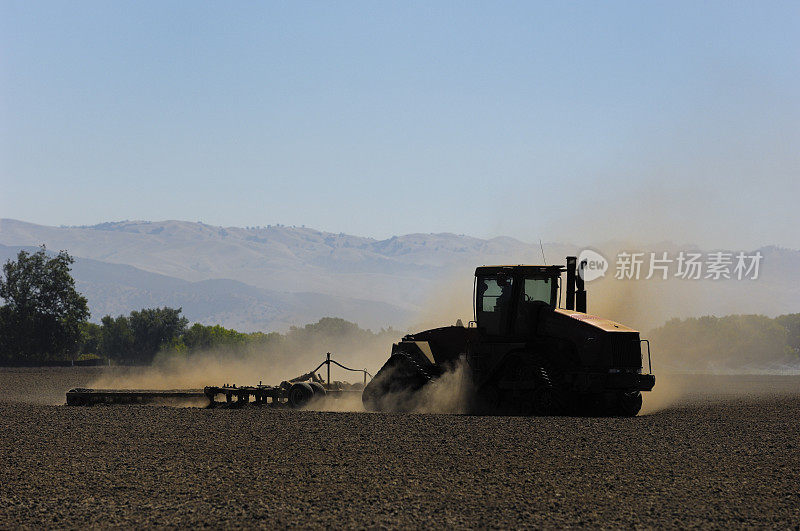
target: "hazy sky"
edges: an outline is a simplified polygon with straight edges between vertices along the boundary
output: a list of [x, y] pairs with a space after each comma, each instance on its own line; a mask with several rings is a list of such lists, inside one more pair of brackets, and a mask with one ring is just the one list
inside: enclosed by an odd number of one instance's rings
[[47, 224], [85, 224], [124, 219], [184, 219], [224, 225], [303, 224], [324, 230], [379, 237], [412, 232], [448, 232], [589, 244], [622, 237], [743, 249], [772, 243], [800, 249], [800, 2], [401, 2], [81, 2], [4, 2], [0, 2], [0, 216]]

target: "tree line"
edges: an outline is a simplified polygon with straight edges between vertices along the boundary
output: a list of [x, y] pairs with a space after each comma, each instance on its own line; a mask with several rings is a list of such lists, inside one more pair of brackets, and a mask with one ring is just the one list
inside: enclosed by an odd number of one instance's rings
[[[105, 315], [99, 324], [90, 322], [87, 301], [76, 289], [69, 269], [74, 259], [64, 250], [51, 257], [43, 246], [38, 252], [20, 251], [16, 259], [4, 263], [0, 283], [0, 362], [45, 364], [94, 357], [106, 358], [122, 364], [150, 364], [157, 355], [190, 356], [199, 352], [213, 351], [233, 356], [251, 354], [277, 356], [290, 352], [327, 350], [352, 351], [359, 346], [377, 350], [398, 334], [390, 329], [374, 333], [342, 319], [327, 317], [304, 327], [293, 327], [286, 333], [243, 333], [217, 325], [190, 324], [178, 308], [147, 308], [114, 317]], [[789, 314], [773, 318], [760, 315], [737, 315], [670, 320], [650, 333], [655, 363], [665, 367], [693, 369], [759, 367], [800, 363], [800, 314]]]
[[[157, 355], [188, 355], [205, 352], [235, 356], [258, 350], [266, 353], [282, 345], [312, 344], [324, 340], [333, 341], [337, 337], [347, 337], [348, 341], [359, 335], [366, 339], [376, 337], [371, 331], [361, 329], [358, 325], [339, 318], [326, 317], [313, 324], [302, 327], [291, 327], [287, 333], [241, 332], [218, 325], [204, 325], [197, 322], [188, 327], [188, 320], [181, 316], [181, 309], [164, 308], [149, 308], [116, 317], [108, 316], [102, 317], [101, 324], [85, 323], [83, 328], [84, 334], [80, 352], [87, 354], [96, 354], [122, 364], [151, 364]], [[379, 332], [394, 334], [391, 329]]]
[[217, 325], [189, 324], [188, 319], [181, 315], [182, 309], [169, 307], [147, 308], [117, 316], [105, 315], [99, 323], [88, 322], [89, 312], [86, 298], [77, 292], [70, 270], [73, 258], [63, 251], [51, 257], [43, 247], [35, 253], [20, 251], [16, 260], [7, 260], [0, 278], [0, 298], [4, 303], [0, 308], [0, 362], [43, 364], [93, 357], [105, 358], [121, 364], [149, 364], [159, 355], [190, 356], [194, 353], [212, 351], [233, 356], [255, 352], [271, 353], [281, 346], [317, 348], [322, 344], [331, 344], [331, 348], [397, 335], [392, 329], [373, 333], [343, 319], [328, 317], [303, 327], [291, 327], [287, 333], [244, 333]]
[[721, 317], [708, 316], [684, 319], [673, 319], [651, 332], [650, 337], [653, 349], [654, 364], [673, 368], [702, 370], [715, 369], [740, 369], [744, 368], [763, 369], [790, 366], [796, 367], [800, 362], [800, 312], [771, 318], [761, 315], [732, 315]]

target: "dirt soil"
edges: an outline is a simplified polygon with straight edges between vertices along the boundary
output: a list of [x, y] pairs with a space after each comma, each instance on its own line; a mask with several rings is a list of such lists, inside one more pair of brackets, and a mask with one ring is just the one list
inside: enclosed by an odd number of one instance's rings
[[694, 377], [707, 385], [656, 412], [635, 418], [536, 418], [297, 411], [256, 408], [210, 410], [153, 406], [100, 406], [89, 408], [59, 406], [67, 388], [88, 384], [101, 369], [0, 369], [0, 528], [33, 528], [206, 526], [213, 527], [532, 527], [755, 527], [798, 528], [800, 524], [800, 377]]

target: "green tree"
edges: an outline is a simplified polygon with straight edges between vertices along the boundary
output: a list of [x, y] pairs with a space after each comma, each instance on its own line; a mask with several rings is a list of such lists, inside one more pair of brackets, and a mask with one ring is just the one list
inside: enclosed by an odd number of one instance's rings
[[787, 330], [787, 334], [788, 348], [794, 361], [800, 360], [800, 314], [796, 313], [797, 314], [789, 314], [780, 316], [776, 318], [776, 321]]
[[795, 314], [772, 319], [762, 315], [730, 315], [722, 317], [706, 316], [698, 318], [673, 319], [651, 332], [650, 337], [654, 349], [665, 365], [683, 369], [736, 368], [749, 368], [765, 367], [798, 360], [797, 342], [800, 338], [800, 324]]
[[70, 267], [74, 260], [66, 251], [60, 251], [56, 256], [49, 258], [43, 245], [40, 250], [32, 254], [25, 251], [19, 251], [16, 261], [8, 260], [3, 267], [3, 275], [0, 279], [0, 297], [5, 303], [0, 309], [0, 354], [9, 360], [40, 362], [71, 359], [78, 353], [82, 340], [81, 327], [89, 315], [86, 298], [76, 291], [74, 280], [70, 273]]
[[106, 314], [101, 320], [101, 333], [100, 350], [104, 357], [118, 361], [125, 361], [131, 358], [133, 353], [134, 341], [129, 322], [128, 317], [121, 315], [116, 318]]
[[82, 343], [80, 350], [80, 354], [98, 354], [101, 352], [102, 334], [102, 327], [96, 323], [84, 322], [81, 326]]
[[222, 347], [232, 350], [243, 347], [252, 341], [251, 336], [232, 329], [228, 329], [219, 325], [207, 326], [195, 322], [189, 329], [185, 331], [182, 337], [183, 344], [191, 351], [201, 350]]
[[128, 319], [131, 333], [133, 337], [133, 344], [130, 361], [146, 364], [151, 363], [158, 351], [172, 343], [182, 335], [189, 321], [180, 315], [182, 308], [176, 309], [165, 307], [163, 308], [149, 308], [131, 312]]

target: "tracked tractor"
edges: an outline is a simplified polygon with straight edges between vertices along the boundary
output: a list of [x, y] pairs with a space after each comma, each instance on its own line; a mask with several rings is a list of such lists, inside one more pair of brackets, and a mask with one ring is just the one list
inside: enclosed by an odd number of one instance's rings
[[[407, 335], [394, 345], [389, 359], [363, 391], [362, 400], [367, 410], [404, 410], [426, 398], [423, 389], [459, 363], [466, 364], [471, 409], [477, 413], [535, 415], [598, 415], [635, 416], [642, 407], [642, 391], [650, 391], [656, 383], [652, 373], [649, 342], [640, 338], [639, 332], [618, 323], [586, 313], [587, 301], [583, 278], [584, 261], [578, 268], [576, 257], [566, 257], [566, 266], [548, 265], [481, 266], [476, 269], [474, 283], [474, 320], [464, 327], [462, 323]], [[647, 355], [648, 371], [643, 372], [643, 357]], [[563, 294], [566, 308], [559, 307]], [[560, 286], [565, 273], [566, 287]]]

